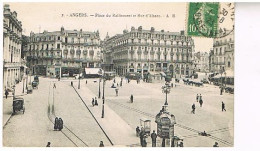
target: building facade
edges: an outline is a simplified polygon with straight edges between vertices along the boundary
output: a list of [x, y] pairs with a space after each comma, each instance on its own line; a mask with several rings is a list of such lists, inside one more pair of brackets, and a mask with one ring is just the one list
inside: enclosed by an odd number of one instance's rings
[[233, 32], [228, 35], [220, 38], [215, 38], [213, 41], [213, 49], [211, 53], [211, 72], [221, 73], [227, 70], [233, 71], [234, 69], [234, 34]]
[[101, 52], [99, 32], [90, 32], [79, 30], [65, 30], [63, 26], [61, 30], [52, 32], [45, 31], [42, 33], [35, 33], [31, 32], [30, 37], [30, 41], [28, 45], [27, 58], [27, 63], [33, 74], [42, 75], [53, 77], [61, 76], [65, 74], [71, 76], [78, 73], [83, 72], [84, 68], [93, 68], [100, 67], [101, 61]]
[[21, 81], [23, 75], [20, 73], [21, 63], [21, 49], [22, 29], [22, 23], [17, 18], [17, 14], [14, 10], [12, 13], [8, 4], [4, 4], [3, 15], [3, 68], [4, 72], [3, 77], [3, 88], [13, 87], [17, 83], [15, 82]]
[[184, 75], [190, 76], [193, 72], [192, 62], [194, 49], [194, 43], [193, 39], [189, 36], [184, 36], [184, 31], [178, 32], [166, 32], [163, 30], [159, 31], [155, 31], [153, 27], [149, 30], [143, 30], [141, 26], [137, 28], [132, 27], [130, 33], [126, 30], [123, 31], [123, 34], [118, 34], [112, 37], [107, 36], [104, 41], [104, 46], [103, 50], [104, 54], [104, 63], [108, 65], [111, 64], [113, 65], [113, 69], [120, 75], [124, 75], [129, 72], [138, 72], [142, 74], [149, 72], [154, 73], [163, 72], [168, 70], [174, 75]]
[[194, 70], [198, 72], [209, 72], [209, 53], [207, 52], [198, 52], [194, 54]]

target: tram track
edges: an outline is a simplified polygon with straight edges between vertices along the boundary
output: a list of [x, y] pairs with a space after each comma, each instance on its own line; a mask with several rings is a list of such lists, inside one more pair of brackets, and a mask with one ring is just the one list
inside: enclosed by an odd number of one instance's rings
[[87, 109], [92, 116], [94, 120], [95, 120], [99, 127], [106, 137], [112, 146], [114, 145], [114, 144], [107, 134], [106, 133], [96, 118], [87, 105], [80, 95], [77, 91], [74, 86], [72, 86], [74, 90], [79, 97], [80, 99]]
[[[123, 104], [116, 102], [110, 101], [112, 100], [107, 99], [106, 101], [110, 102], [111, 103], [122, 107], [126, 109], [128, 109], [143, 115], [151, 118], [155, 118], [155, 116], [154, 115], [140, 110]], [[191, 128], [181, 124], [175, 124], [175, 126], [176, 126], [183, 129], [196, 133], [197, 134], [189, 135], [190, 137], [187, 136], [186, 138], [190, 138], [202, 136], [198, 134], [202, 132], [195, 129]], [[216, 141], [218, 141], [227, 146], [233, 146], [233, 143], [231, 143], [227, 141], [217, 137], [211, 135], [209, 136], [205, 136], [212, 139]], [[213, 134], [219, 133], [231, 130], [227, 127], [225, 128], [223, 128], [215, 130], [209, 131], [210, 132]]]
[[[70, 141], [74, 144], [75, 147], [89, 147], [86, 142], [85, 142], [69, 128], [64, 123], [63, 128], [60, 132]], [[48, 118], [53, 125], [54, 125], [54, 121], [55, 117], [57, 117], [55, 113], [54, 104], [55, 98], [54, 94], [54, 90], [53, 87], [51, 92], [52, 81], [51, 83], [50, 81], [49, 87], [48, 104], [48, 112], [47, 114]]]

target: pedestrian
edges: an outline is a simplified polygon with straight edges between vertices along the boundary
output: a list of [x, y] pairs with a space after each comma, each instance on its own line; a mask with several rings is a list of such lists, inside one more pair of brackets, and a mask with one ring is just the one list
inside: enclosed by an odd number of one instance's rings
[[179, 145], [179, 147], [184, 147], [183, 142], [180, 142]]
[[100, 143], [99, 147], [104, 147], [103, 141], [100, 141]]
[[92, 99], [92, 104], [93, 108], [95, 106], [95, 102], [93, 97]]
[[56, 84], [54, 82], [53, 88], [57, 89], [56, 88]]
[[222, 113], [224, 109], [225, 112], [226, 111], [224, 102], [222, 100]]
[[122, 87], [122, 81], [120, 81], [120, 87]]
[[130, 83], [130, 79], [128, 79], [128, 83]]
[[151, 135], [152, 143], [152, 147], [156, 147], [156, 143], [157, 133], [156, 135], [155, 130], [153, 130], [153, 133]]
[[86, 83], [87, 85], [87, 81], [86, 79]]
[[116, 95], [117, 97], [118, 95], [118, 88], [115, 89]]
[[115, 84], [116, 82], [115, 77], [113, 81]]
[[130, 102], [133, 103], [133, 95], [131, 94], [130, 98]]
[[199, 99], [198, 93], [196, 97], [197, 103]]
[[144, 134], [145, 136], [144, 131], [142, 127], [141, 130], [139, 134], [140, 139], [140, 143], [143, 148], [143, 144]]
[[46, 146], [46, 147], [50, 147], [51, 143], [49, 141]]
[[71, 80], [71, 86], [73, 86], [73, 82]]
[[62, 118], [59, 118], [58, 123], [58, 128], [60, 132], [63, 128], [63, 122]]
[[199, 100], [202, 99], [202, 95], [200, 93]]
[[223, 87], [220, 87], [220, 95], [224, 94], [223, 93]]
[[147, 135], [144, 135], [143, 140], [143, 146], [141, 147], [147, 147], [146, 136]]
[[96, 97], [95, 98], [95, 105], [98, 106], [98, 103]]
[[173, 83], [171, 83], [171, 87], [173, 88]]
[[9, 94], [8, 90], [6, 88], [5, 92], [6, 100]]
[[217, 142], [214, 142], [216, 143], [212, 146], [215, 147], [219, 147]]
[[199, 104], [200, 102], [200, 107], [202, 107], [203, 101], [201, 98], [200, 99]]
[[59, 123], [58, 119], [59, 121], [58, 117], [55, 118], [54, 127], [55, 132], [58, 128], [58, 121]]
[[192, 105], [192, 109], [191, 113], [194, 114], [195, 114], [195, 104]]
[[139, 137], [140, 131], [139, 125], [138, 127], [137, 125], [136, 132], [136, 136]]

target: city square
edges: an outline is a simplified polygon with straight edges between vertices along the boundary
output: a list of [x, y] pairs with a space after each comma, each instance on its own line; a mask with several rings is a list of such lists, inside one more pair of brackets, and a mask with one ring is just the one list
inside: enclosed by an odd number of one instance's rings
[[[135, 134], [135, 130], [136, 126], [140, 126], [140, 118], [151, 120], [151, 129], [156, 130], [155, 116], [160, 110], [165, 101], [165, 95], [161, 91], [161, 86], [165, 84], [163, 82], [155, 83], [148, 83], [142, 82], [139, 84], [133, 79], [129, 84], [124, 80], [122, 87], [119, 88], [119, 95], [116, 96], [115, 89], [111, 87], [113, 80], [105, 82], [105, 105], [104, 118], [101, 118], [102, 104], [102, 98], [98, 99], [98, 106], [93, 107], [90, 100], [94, 97], [98, 97], [99, 85], [98, 83], [99, 79], [87, 79], [87, 85], [82, 78], [80, 85], [80, 89], [78, 89], [78, 80], [72, 79], [64, 79], [58, 80], [46, 78], [40, 78], [39, 88], [34, 90], [32, 94], [23, 94], [26, 101], [26, 111], [24, 115], [19, 114], [12, 117], [6, 125], [3, 131], [4, 146], [44, 146], [49, 141], [55, 146], [66, 146], [75, 147], [75, 145], [59, 132], [53, 131], [53, 124], [49, 121], [47, 113], [48, 107], [48, 103], [52, 96], [55, 101], [54, 106], [56, 116], [62, 117], [66, 126], [90, 147], [98, 146], [100, 141], [104, 142], [105, 146], [112, 146], [110, 142], [88, 111], [75, 91], [77, 91], [108, 136], [111, 140], [114, 146], [140, 146], [139, 139]], [[233, 119], [234, 105], [234, 95], [226, 93], [219, 95], [219, 88], [215, 86], [206, 84], [202, 87], [188, 86], [180, 82], [173, 87], [168, 95], [169, 112], [173, 113], [176, 116], [175, 135], [182, 139], [185, 146], [201, 146], [210, 147], [217, 141], [221, 147], [232, 146], [234, 135], [234, 123]], [[201, 108], [199, 104], [196, 100], [196, 94], [202, 94], [204, 102]], [[196, 103], [196, 113], [191, 115], [191, 104]], [[223, 100], [226, 104], [226, 112], [221, 112], [221, 103]], [[199, 133], [204, 131], [213, 136], [200, 136]], [[134, 97], [134, 102], [130, 104], [130, 96], [132, 93]], [[148, 147], [151, 147], [151, 138], [147, 137]], [[28, 129], [29, 127], [32, 131], [22, 131], [19, 129]], [[22, 121], [30, 121], [23, 124], [16, 124]], [[72, 80], [75, 90], [70, 86]], [[118, 76], [115, 81], [121, 81]], [[159, 139], [156, 146], [160, 146]], [[55, 82], [56, 89], [52, 88]], [[17, 89], [17, 93], [23, 91]], [[28, 141], [20, 141], [25, 139]], [[11, 111], [5, 114], [10, 114]], [[101, 85], [101, 91], [103, 90]]]

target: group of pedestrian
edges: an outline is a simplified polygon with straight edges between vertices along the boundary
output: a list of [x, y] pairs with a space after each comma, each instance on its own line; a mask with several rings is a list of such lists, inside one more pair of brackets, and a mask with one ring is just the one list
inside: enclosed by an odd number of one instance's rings
[[202, 107], [203, 102], [201, 94], [199, 96], [197, 93], [196, 100], [198, 103], [199, 101], [200, 107]]
[[97, 98], [95, 96], [95, 100], [93, 97], [92, 100], [92, 106], [95, 107], [93, 106], [98, 106]]
[[[141, 131], [138, 125], [137, 127], [136, 130], [136, 136], [140, 138], [140, 143], [142, 147], [147, 147], [146, 137], [148, 136], [146, 134], [143, 127], [142, 126]], [[153, 133], [151, 135], [152, 143], [152, 147], [156, 147], [156, 143], [157, 133], [156, 135], [155, 130], [153, 130]]]
[[62, 118], [60, 118], [56, 117], [55, 119], [54, 128], [55, 132], [57, 130], [61, 131], [63, 128], [63, 122]]
[[[202, 107], [203, 102], [201, 94], [199, 96], [197, 93], [196, 99], [198, 103], [199, 101], [200, 107]], [[194, 114], [195, 114], [195, 111], [196, 107], [194, 102], [192, 105], [192, 109], [191, 113]], [[222, 100], [222, 112], [225, 111], [226, 111], [225, 106], [225, 104]]]

